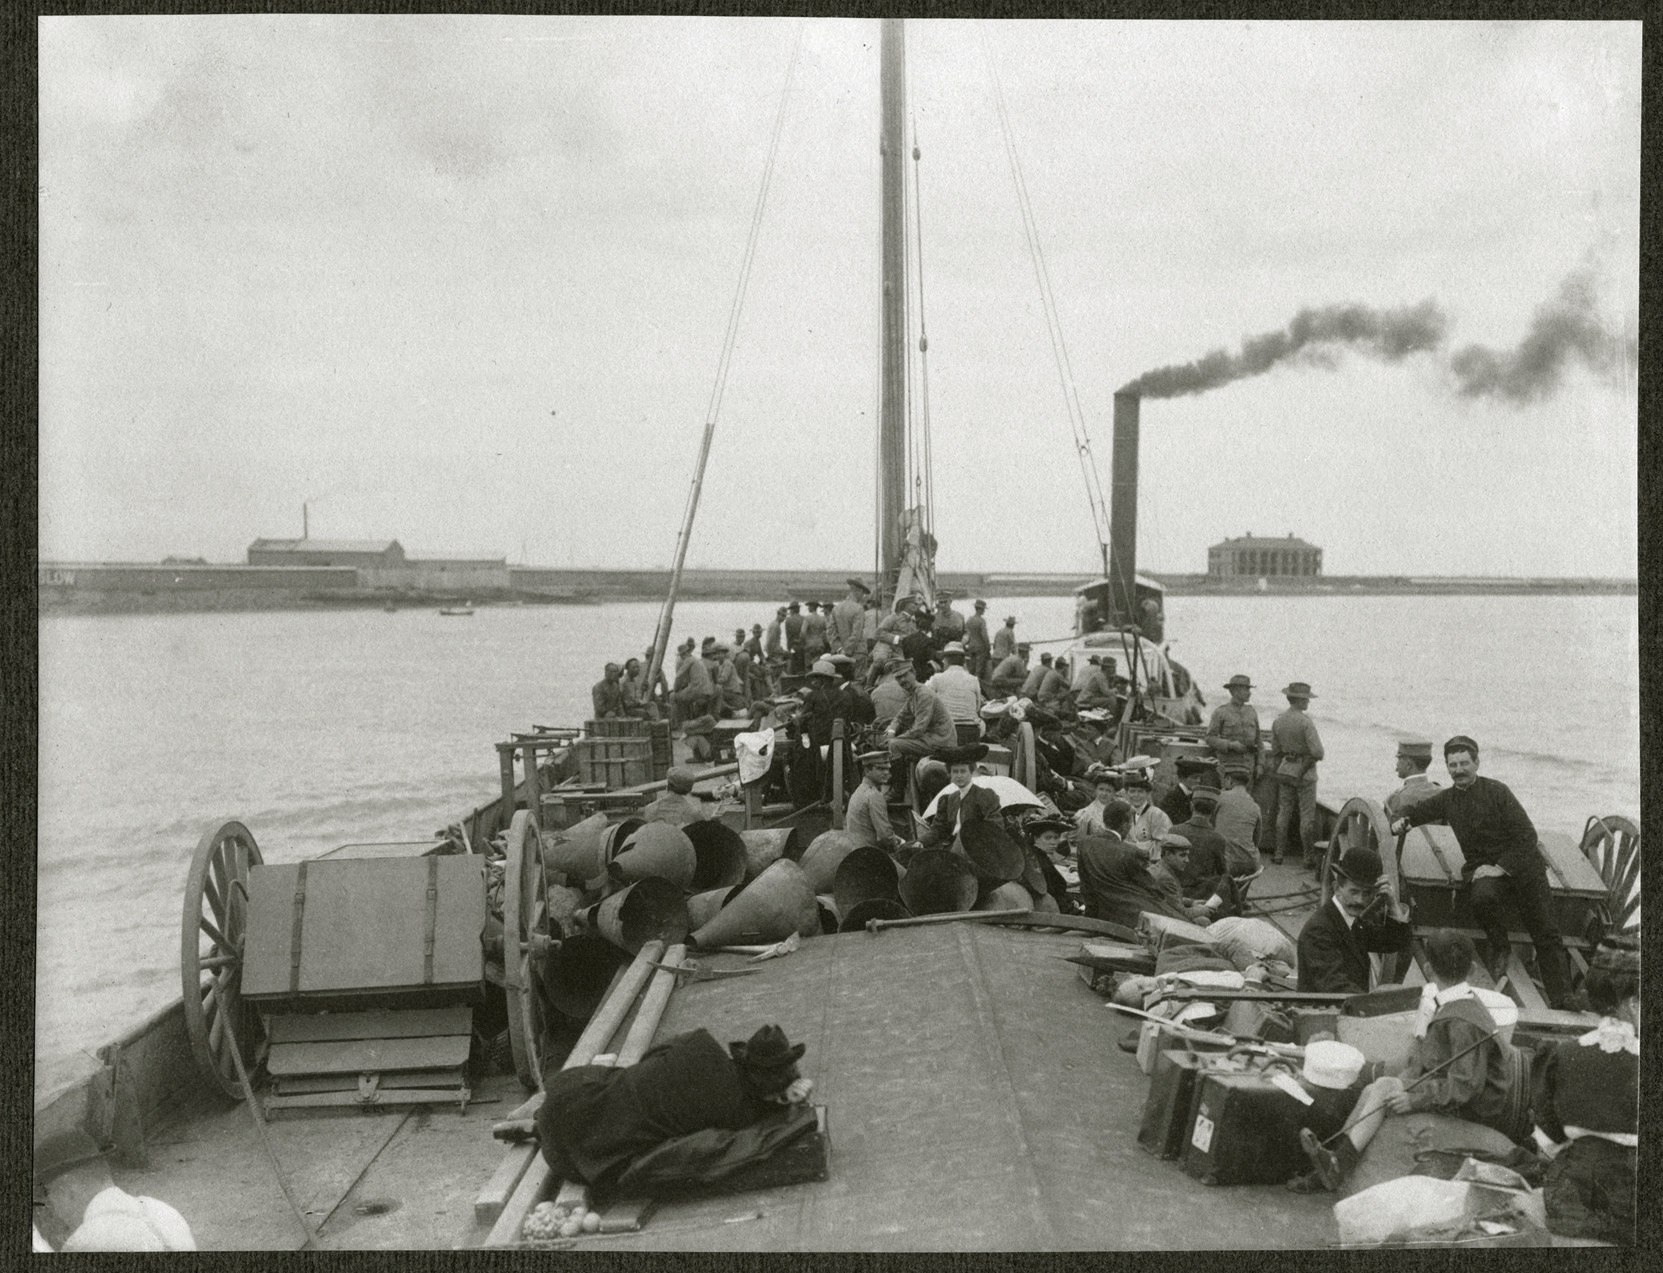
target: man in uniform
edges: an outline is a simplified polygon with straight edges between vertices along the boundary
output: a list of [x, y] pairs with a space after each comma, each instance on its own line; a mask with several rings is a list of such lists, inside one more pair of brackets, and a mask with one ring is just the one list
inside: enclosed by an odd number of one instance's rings
[[1247, 785], [1250, 791], [1256, 778], [1260, 747], [1260, 725], [1256, 710], [1249, 702], [1253, 687], [1247, 674], [1235, 674], [1223, 685], [1230, 693], [1230, 701], [1215, 708], [1211, 716], [1205, 741], [1213, 752], [1224, 757], [1239, 757], [1246, 760], [1249, 766]]
[[604, 666], [603, 679], [592, 686], [592, 702], [595, 720], [619, 719], [625, 715], [624, 691], [621, 683], [622, 669], [619, 664], [610, 662]]
[[964, 646], [966, 654], [966, 666], [971, 675], [979, 679], [985, 679], [988, 675], [991, 644], [985, 614], [987, 603], [978, 598], [974, 603], [974, 613], [965, 622]]
[[848, 591], [845, 597], [834, 605], [829, 613], [826, 636], [830, 653], [848, 654], [852, 659], [864, 652], [864, 601], [869, 590], [862, 581], [851, 577], [846, 580]]
[[885, 667], [878, 683], [871, 691], [870, 699], [876, 724], [886, 726], [896, 717], [905, 705], [908, 695], [898, 685], [895, 674], [903, 664], [898, 658]]
[[1402, 785], [1385, 799], [1384, 810], [1389, 818], [1394, 819], [1405, 813], [1407, 809], [1441, 790], [1441, 786], [1429, 778], [1426, 773], [1432, 757], [1432, 743], [1424, 739], [1399, 742], [1396, 753], [1396, 774], [1402, 781]]
[[1225, 786], [1220, 795], [1218, 808], [1214, 816], [1214, 827], [1225, 840], [1229, 871], [1235, 877], [1259, 871], [1261, 864], [1258, 842], [1262, 813], [1257, 803], [1248, 792], [1245, 785], [1251, 771], [1247, 761], [1240, 759], [1231, 759], [1223, 762], [1222, 769]]
[[1349, 848], [1334, 868], [1334, 891], [1330, 902], [1318, 909], [1304, 925], [1297, 942], [1298, 992], [1364, 994], [1371, 989], [1372, 966], [1368, 954], [1402, 951], [1409, 946], [1412, 935], [1405, 908], [1393, 900], [1382, 876], [1381, 858], [1375, 851], [1361, 847]]
[[1022, 643], [1000, 659], [994, 669], [990, 680], [995, 691], [1006, 696], [1018, 694], [1029, 674], [1028, 657], [1030, 646], [1026, 643]]
[[709, 647], [705, 654], [705, 662], [716, 692], [715, 699], [710, 711], [724, 719], [747, 715], [750, 701], [738, 672], [731, 658], [731, 650], [727, 645], [719, 642]]
[[1016, 616], [1006, 616], [1003, 625], [992, 635], [991, 662], [994, 667], [1017, 650], [1017, 644], [1014, 629], [1017, 622]]
[[683, 658], [678, 664], [675, 685], [672, 697], [677, 709], [679, 720], [684, 724], [703, 716], [715, 714], [720, 700], [709, 668], [705, 659], [698, 657], [690, 639], [682, 648]]
[[827, 629], [827, 621], [830, 607], [826, 606], [823, 614], [820, 602], [811, 600], [807, 604], [807, 613], [804, 618], [803, 631], [806, 661], [810, 664], [828, 652]]
[[1191, 793], [1191, 809], [1186, 821], [1175, 822], [1170, 835], [1183, 837], [1190, 844], [1190, 857], [1179, 875], [1186, 897], [1209, 901], [1209, 914], [1237, 914], [1240, 908], [1231, 876], [1228, 846], [1222, 835], [1216, 830], [1214, 820], [1221, 792], [1207, 780], [1196, 780]]
[[1019, 696], [1032, 699], [1037, 698], [1040, 687], [1051, 670], [1053, 656], [1048, 652], [1041, 655], [1038, 663], [1030, 670], [1018, 691]]
[[665, 822], [675, 826], [682, 826], [706, 818], [705, 803], [692, 794], [695, 780], [694, 771], [681, 767], [669, 769], [666, 779], [667, 790], [645, 808], [642, 815], [645, 822]]
[[916, 631], [915, 615], [918, 602], [913, 596], [897, 598], [892, 613], [880, 616], [877, 628], [877, 634], [870, 653], [875, 665], [879, 661], [889, 662], [897, 659], [903, 640]]
[[795, 676], [803, 676], [808, 666], [804, 651], [805, 627], [805, 620], [801, 612], [801, 602], [792, 599], [787, 608], [787, 614], [783, 626], [788, 657], [788, 673]]
[[954, 722], [958, 745], [962, 747], [976, 743], [982, 734], [980, 711], [985, 702], [980, 683], [965, 667], [966, 651], [959, 643], [949, 643], [941, 652], [947, 666], [924, 683], [946, 706]]
[[[913, 668], [909, 663], [901, 662], [895, 672], [896, 685], [908, 695], [906, 701], [887, 730], [887, 749], [892, 759], [901, 759], [905, 765], [936, 752], [954, 749], [957, 744], [957, 734], [949, 711], [933, 692], [919, 684]], [[905, 798], [903, 790], [897, 802]]]
[[891, 761], [888, 751], [878, 750], [863, 753], [857, 758], [862, 770], [863, 781], [849, 799], [843, 830], [858, 847], [872, 846], [893, 854], [902, 845], [901, 838], [894, 833], [885, 796], [891, 772]]
[[933, 624], [933, 635], [937, 650], [952, 642], [963, 644], [966, 628], [966, 621], [963, 615], [952, 607], [953, 594], [943, 590], [937, 590], [937, 608]]
[[1073, 716], [1074, 702], [1071, 686], [1071, 670], [1067, 660], [1063, 658], [1057, 658], [1041, 681], [1036, 696], [1037, 702], [1047, 710], [1062, 716]]
[[1077, 706], [1082, 709], [1113, 709], [1117, 700], [1111, 681], [1117, 667], [1116, 661], [1110, 656], [1105, 664], [1102, 656], [1089, 656], [1089, 670], [1077, 697]]
[[1284, 688], [1290, 706], [1272, 724], [1272, 758], [1277, 780], [1276, 838], [1273, 862], [1280, 863], [1289, 848], [1291, 825], [1297, 812], [1303, 861], [1308, 870], [1317, 871], [1320, 867], [1316, 844], [1317, 763], [1324, 758], [1324, 750], [1316, 727], [1307, 714], [1309, 703], [1314, 696], [1308, 683], [1295, 681]]
[[1191, 865], [1192, 845], [1186, 837], [1175, 830], [1162, 838], [1160, 845], [1160, 858], [1149, 866], [1149, 876], [1171, 904], [1180, 908], [1192, 922], [1206, 924], [1212, 916], [1212, 908], [1205, 902], [1186, 895], [1185, 880], [1192, 874]]
[[1394, 834], [1429, 822], [1446, 821], [1454, 832], [1464, 859], [1461, 873], [1469, 881], [1471, 909], [1487, 936], [1489, 970], [1498, 979], [1511, 953], [1510, 920], [1515, 914], [1535, 946], [1538, 967], [1551, 1007], [1566, 1007], [1570, 990], [1570, 976], [1562, 940], [1555, 923], [1545, 865], [1533, 824], [1508, 786], [1479, 774], [1479, 746], [1468, 736], [1454, 736], [1444, 743], [1444, 758], [1453, 784], [1413, 804], [1390, 824]]

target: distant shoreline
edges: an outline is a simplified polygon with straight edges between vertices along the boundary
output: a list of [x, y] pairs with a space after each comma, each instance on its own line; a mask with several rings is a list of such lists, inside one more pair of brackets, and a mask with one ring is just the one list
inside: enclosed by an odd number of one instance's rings
[[[99, 588], [43, 584], [38, 591], [40, 614], [115, 614], [358, 609], [431, 610], [468, 605], [479, 607], [660, 601], [665, 585], [653, 573], [595, 571], [589, 588], [580, 586], [555, 592], [521, 592], [465, 597], [451, 593], [390, 592], [380, 589], [332, 588], [325, 590], [179, 587]], [[1447, 595], [1470, 596], [1521, 595], [1638, 595], [1637, 581], [1605, 579], [1453, 579], [1382, 577], [1268, 580], [1262, 590], [1255, 581], [1217, 582], [1202, 576], [1152, 576], [1173, 597], [1308, 597], [1336, 599], [1372, 595]], [[735, 572], [686, 572], [680, 597], [688, 601], [781, 601], [793, 595], [829, 600], [842, 594], [825, 587], [784, 584], [782, 576], [750, 580], [735, 578]], [[1080, 576], [975, 578], [944, 576], [944, 586], [955, 586], [961, 602], [971, 596], [1069, 596]], [[587, 572], [570, 571], [572, 584]]]

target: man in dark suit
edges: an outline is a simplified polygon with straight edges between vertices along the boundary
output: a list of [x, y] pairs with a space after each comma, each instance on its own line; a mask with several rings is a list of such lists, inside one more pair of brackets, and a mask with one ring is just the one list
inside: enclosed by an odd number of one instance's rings
[[997, 792], [974, 782], [975, 764], [988, 754], [988, 745], [979, 743], [937, 751], [934, 755], [948, 766], [949, 787], [942, 792], [929, 823], [936, 843], [951, 846], [965, 822], [992, 821], [1001, 831], [1005, 829], [1002, 809]]
[[1412, 936], [1405, 909], [1393, 900], [1383, 879], [1380, 856], [1370, 849], [1355, 847], [1347, 850], [1335, 868], [1334, 896], [1305, 923], [1297, 942], [1298, 992], [1363, 994], [1371, 990], [1370, 952], [1397, 952], [1406, 949]]

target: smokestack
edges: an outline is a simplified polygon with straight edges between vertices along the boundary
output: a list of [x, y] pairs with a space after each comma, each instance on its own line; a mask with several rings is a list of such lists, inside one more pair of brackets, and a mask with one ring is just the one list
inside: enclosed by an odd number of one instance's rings
[[1140, 398], [1136, 392], [1122, 390], [1113, 396], [1113, 414], [1109, 573], [1110, 589], [1110, 613], [1106, 617], [1110, 625], [1135, 622], [1136, 527], [1137, 507]]

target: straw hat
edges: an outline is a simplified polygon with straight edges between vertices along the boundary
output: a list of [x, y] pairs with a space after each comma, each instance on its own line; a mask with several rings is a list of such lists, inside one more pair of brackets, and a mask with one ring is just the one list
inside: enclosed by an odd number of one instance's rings
[[1318, 1040], [1306, 1044], [1302, 1075], [1306, 1082], [1314, 1086], [1334, 1090], [1343, 1090], [1352, 1086], [1360, 1075], [1365, 1062], [1365, 1055], [1353, 1045], [1333, 1040]]

